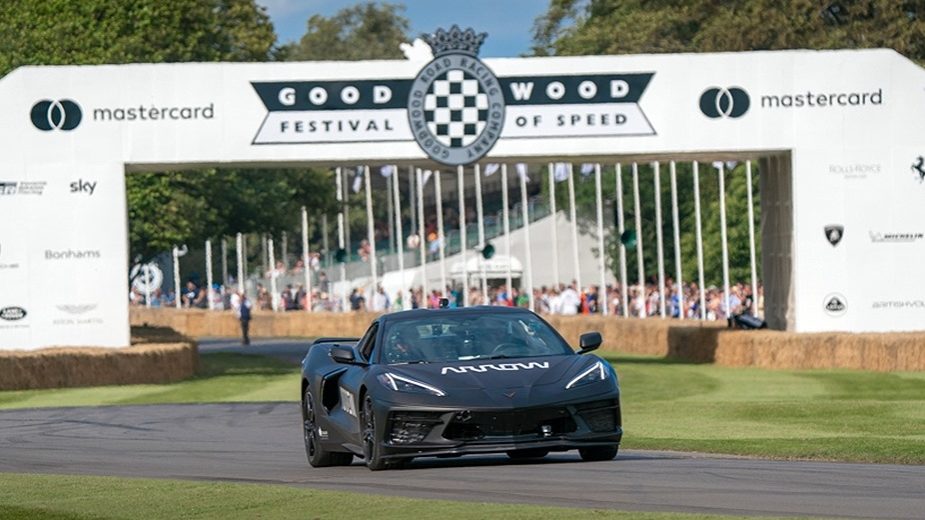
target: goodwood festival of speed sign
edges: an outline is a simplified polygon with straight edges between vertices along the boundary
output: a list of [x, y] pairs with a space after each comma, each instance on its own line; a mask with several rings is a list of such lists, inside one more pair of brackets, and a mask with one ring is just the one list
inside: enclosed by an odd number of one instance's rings
[[433, 51], [434, 59], [421, 70], [412, 82], [407, 107], [409, 124], [415, 140], [430, 158], [447, 165], [465, 165], [476, 161], [488, 153], [500, 137], [504, 122], [505, 102], [500, 82], [488, 67], [476, 57], [487, 33], [476, 34], [471, 28], [463, 31], [454, 25], [448, 32], [441, 29], [424, 38]]
[[433, 57], [415, 76], [344, 79], [299, 79], [250, 82], [268, 112], [253, 139], [252, 145], [282, 145], [355, 143], [370, 144], [413, 142], [432, 160], [450, 166], [473, 164], [486, 156], [500, 139], [536, 139], [540, 147], [544, 141], [561, 138], [650, 136], [657, 134], [640, 106], [640, 101], [655, 73], [651, 71], [603, 71], [588, 72], [571, 69], [545, 69], [539, 74], [497, 77], [477, 56], [487, 35], [453, 25], [449, 30], [440, 29], [421, 38], [430, 46]]

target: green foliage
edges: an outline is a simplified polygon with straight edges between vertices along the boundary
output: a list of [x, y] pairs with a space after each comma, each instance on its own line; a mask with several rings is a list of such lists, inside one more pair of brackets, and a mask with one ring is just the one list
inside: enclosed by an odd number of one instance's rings
[[264, 61], [271, 57], [276, 37], [267, 13], [252, 0], [114, 0], [6, 0], [0, 4], [0, 76], [17, 67], [27, 65], [103, 64], [110, 63], [211, 61]]
[[873, 0], [850, 0], [834, 3], [805, 0], [746, 0], [724, 1], [711, 0], [675, 1], [613, 0], [551, 0], [549, 10], [536, 21], [534, 29], [534, 52], [539, 55], [569, 55], [686, 52], [710, 52], [787, 49], [891, 48], [920, 63], [925, 62], [925, 4], [919, 1]]
[[379, 4], [371, 2], [344, 8], [329, 18], [314, 14], [308, 21], [306, 33], [299, 42], [284, 47], [284, 56], [289, 60], [348, 60], [399, 59], [403, 57], [398, 44], [408, 41], [409, 22], [403, 14], [404, 6], [397, 4], [383, 3]]

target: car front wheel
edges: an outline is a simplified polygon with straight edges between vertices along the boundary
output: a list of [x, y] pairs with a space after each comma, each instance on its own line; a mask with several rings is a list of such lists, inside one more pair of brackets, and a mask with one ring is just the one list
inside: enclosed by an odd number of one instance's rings
[[615, 458], [618, 452], [619, 445], [613, 445], [611, 446], [605, 446], [581, 448], [579, 450], [579, 454], [584, 461], [602, 461], [611, 460]]

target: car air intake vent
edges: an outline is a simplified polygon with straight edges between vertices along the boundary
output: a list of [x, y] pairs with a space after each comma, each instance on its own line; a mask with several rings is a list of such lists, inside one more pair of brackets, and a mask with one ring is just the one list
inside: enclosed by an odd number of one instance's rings
[[389, 439], [392, 444], [410, 444], [423, 441], [435, 426], [442, 423], [441, 413], [437, 412], [393, 412], [390, 416], [390, 430]]
[[594, 432], [613, 432], [620, 424], [620, 415], [619, 404], [614, 400], [606, 400], [582, 404], [577, 407], [578, 413], [588, 426]]
[[457, 414], [444, 431], [444, 437], [451, 440], [464, 441], [489, 440], [500, 437], [527, 437], [546, 438], [576, 431], [577, 426], [566, 408], [561, 407], [509, 411], [487, 412], [472, 411], [464, 416]]

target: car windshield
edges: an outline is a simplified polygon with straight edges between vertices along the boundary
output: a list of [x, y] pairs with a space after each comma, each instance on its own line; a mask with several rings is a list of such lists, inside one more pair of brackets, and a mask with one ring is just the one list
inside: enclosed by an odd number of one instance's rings
[[384, 332], [383, 362], [388, 364], [445, 362], [487, 359], [515, 358], [570, 354], [574, 351], [544, 322], [530, 312], [519, 313], [491, 314], [436, 313], [425, 317], [397, 321], [389, 324]]

